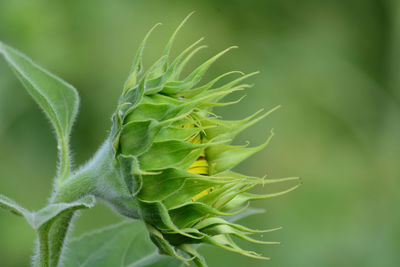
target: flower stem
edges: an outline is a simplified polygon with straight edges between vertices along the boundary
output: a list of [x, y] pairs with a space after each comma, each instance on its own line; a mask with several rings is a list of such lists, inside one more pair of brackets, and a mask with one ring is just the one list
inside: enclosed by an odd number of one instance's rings
[[48, 231], [44, 230], [40, 230], [42, 231], [39, 231], [39, 250], [40, 254], [39, 258], [40, 264], [41, 267], [48, 267], [49, 265], [49, 248]]
[[[59, 186], [54, 193], [50, 201], [51, 204], [60, 203], [70, 203], [89, 195], [111, 202], [117, 202], [119, 206], [113, 207], [120, 213], [131, 218], [138, 218], [136, 201], [131, 194], [126, 188], [125, 181], [121, 178], [119, 170], [115, 165], [114, 156], [110, 142], [107, 140], [90, 161], [63, 182]], [[39, 238], [39, 258], [41, 263], [40, 267], [56, 267], [60, 265], [60, 261], [71, 227], [73, 218], [75, 217], [76, 212], [70, 212], [59, 217], [54, 222]], [[113, 192], [104, 190], [106, 184], [117, 184], [121, 190]]]
[[[106, 159], [104, 145], [98, 151], [91, 161], [90, 161], [67, 179], [61, 184], [59, 186], [52, 197], [50, 203], [70, 203], [88, 195], [94, 195], [95, 185], [99, 178], [99, 175], [107, 175], [101, 166], [105, 164]], [[71, 228], [73, 218], [75, 217], [76, 211], [60, 216], [48, 229], [39, 234], [39, 257], [41, 267], [48, 267], [46, 266], [56, 267], [60, 265], [61, 256], [68, 238], [68, 234]], [[98, 171], [102, 169], [103, 172]]]

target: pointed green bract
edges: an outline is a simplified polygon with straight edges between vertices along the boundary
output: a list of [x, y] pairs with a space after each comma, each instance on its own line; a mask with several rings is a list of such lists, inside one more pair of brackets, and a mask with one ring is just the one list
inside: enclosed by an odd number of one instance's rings
[[137, 76], [142, 73], [143, 65], [142, 60], [144, 48], [146, 44], [147, 40], [154, 29], [160, 25], [160, 23], [159, 23], [154, 26], [151, 29], [147, 34], [143, 41], [142, 42], [137, 52], [136, 56], [134, 60], [129, 74], [124, 86], [124, 94], [130, 89], [134, 87], [136, 85], [137, 81]]
[[265, 143], [257, 147], [248, 148], [242, 147], [237, 147], [231, 146], [231, 149], [228, 149], [225, 151], [216, 155], [209, 162], [214, 165], [214, 172], [219, 173], [228, 170], [239, 164], [241, 162], [267, 146], [273, 135], [272, 133], [271, 135]]

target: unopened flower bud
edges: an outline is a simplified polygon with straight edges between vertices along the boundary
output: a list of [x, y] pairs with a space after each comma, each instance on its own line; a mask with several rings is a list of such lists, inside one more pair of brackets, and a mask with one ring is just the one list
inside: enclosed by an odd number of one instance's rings
[[[185, 261], [193, 260], [200, 266], [206, 265], [202, 257], [196, 252], [194, 244], [207, 243], [254, 258], [265, 258], [258, 254], [243, 250], [234, 243], [231, 237], [235, 236], [254, 243], [273, 244], [278, 242], [266, 242], [253, 239], [248, 234], [263, 232], [232, 223], [222, 217], [242, 212], [251, 200], [260, 199], [282, 194], [293, 189], [273, 194], [259, 195], [247, 192], [254, 186], [283, 181], [251, 177], [231, 171], [233, 167], [265, 147], [272, 136], [262, 145], [255, 147], [238, 146], [230, 144], [236, 135], [267, 116], [271, 111], [262, 114], [258, 112], [247, 118], [235, 121], [224, 120], [211, 113], [213, 107], [233, 104], [237, 102], [222, 103], [218, 102], [225, 96], [248, 87], [243, 81], [256, 73], [245, 74], [235, 71], [226, 73], [203, 85], [198, 84], [212, 63], [234, 47], [229, 48], [206, 61], [182, 79], [182, 71], [186, 63], [202, 46], [198, 46], [200, 40], [191, 45], [175, 58], [170, 61], [170, 50], [175, 37], [183, 22], [168, 42], [160, 59], [145, 71], [142, 65], [142, 54], [149, 33], [139, 48], [114, 117], [110, 143], [118, 172], [135, 204], [135, 213], [146, 224], [152, 241], [156, 244], [161, 253], [171, 255]], [[117, 198], [109, 198], [108, 201], [125, 215], [130, 214]], [[225, 76], [240, 75], [231, 81], [221, 85], [215, 86]]]

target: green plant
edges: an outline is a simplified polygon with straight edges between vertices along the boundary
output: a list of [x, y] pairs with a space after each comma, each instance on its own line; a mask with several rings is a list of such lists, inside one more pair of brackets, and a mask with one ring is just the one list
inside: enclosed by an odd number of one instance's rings
[[[267, 179], [247, 176], [231, 170], [234, 166], [265, 147], [273, 134], [260, 146], [251, 148], [230, 144], [237, 134], [269, 115], [275, 108], [262, 114], [258, 112], [247, 118], [236, 121], [223, 120], [211, 112], [213, 107], [234, 104], [239, 101], [223, 103], [219, 101], [228, 94], [250, 87], [241, 81], [257, 73], [245, 74], [235, 71], [226, 73], [203, 85], [197, 86], [211, 64], [233, 47], [227, 49], [206, 61], [182, 79], [181, 72], [193, 55], [204, 46], [198, 46], [202, 39], [191, 45], [171, 61], [170, 51], [176, 35], [189, 16], [188, 16], [173, 34], [162, 53], [161, 58], [145, 71], [142, 64], [142, 56], [146, 41], [154, 28], [148, 33], [138, 50], [115, 112], [112, 117], [112, 128], [109, 136], [99, 150], [87, 164], [72, 172], [70, 165], [69, 137], [79, 104], [79, 98], [75, 88], [38, 66], [15, 49], [0, 43], [0, 52], [28, 91], [47, 115], [56, 132], [59, 154], [59, 166], [52, 196], [47, 206], [36, 212], [30, 212], [5, 196], [0, 195], [0, 207], [25, 218], [38, 234], [38, 244], [34, 259], [33, 266], [75, 266], [78, 262], [82, 266], [110, 266], [121, 263], [134, 266], [175, 266], [192, 261], [199, 266], [206, 266], [205, 259], [195, 250], [199, 245], [207, 243], [254, 258], [269, 259], [254, 252], [243, 250], [233, 242], [232, 236], [260, 244], [280, 244], [252, 239], [249, 234], [273, 231], [279, 229], [253, 230], [233, 222], [233, 214], [249, 215], [258, 211], [248, 208], [249, 201], [279, 196], [297, 188], [298, 184], [284, 191], [260, 195], [247, 192], [255, 186], [290, 181], [298, 178]], [[63, 256], [70, 226], [78, 210], [94, 207], [96, 199], [104, 201], [117, 213], [127, 218], [142, 221], [152, 242], [157, 248], [159, 253], [153, 253], [153, 246], [141, 253], [147, 257], [139, 263], [136, 259], [129, 259], [128, 244], [133, 237], [145, 245], [146, 237], [137, 233], [142, 226], [127, 222], [85, 236], [75, 241], [74, 246]], [[103, 265], [85, 257], [97, 249], [96, 245], [104, 242], [108, 245], [108, 254], [99, 256]], [[216, 86], [223, 77], [240, 73], [238, 79]], [[122, 237], [110, 240], [109, 235]]]

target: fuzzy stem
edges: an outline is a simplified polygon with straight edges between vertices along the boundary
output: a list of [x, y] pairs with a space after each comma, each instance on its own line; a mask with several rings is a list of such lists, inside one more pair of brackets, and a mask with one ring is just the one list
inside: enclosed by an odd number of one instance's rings
[[[50, 202], [53, 203], [72, 202], [90, 194], [97, 195], [95, 192], [96, 182], [102, 177], [111, 175], [111, 168], [106, 168], [110, 163], [109, 155], [110, 155], [109, 143], [107, 141], [99, 150], [93, 158], [93, 159], [86, 164], [69, 178], [57, 189]], [[39, 258], [41, 267], [46, 267], [48, 266], [55, 267], [59, 266], [62, 253], [63, 253], [69, 232], [72, 224], [72, 220], [77, 212], [71, 212], [62, 216], [56, 220], [50, 229], [39, 235]]]
[[[137, 214], [138, 206], [137, 201], [133, 198], [126, 185], [126, 181], [121, 176], [119, 169], [115, 164], [114, 155], [110, 141], [108, 139], [91, 160], [62, 183], [52, 197], [50, 203], [70, 203], [88, 195], [91, 195], [110, 203], [114, 210], [130, 218], [138, 219], [139, 215]], [[56, 219], [51, 228], [46, 231], [48, 235], [48, 250], [44, 249], [39, 249], [40, 256], [36, 259], [47, 258], [48, 265], [40, 265], [46, 267], [56, 267], [60, 265], [61, 258], [66, 244], [72, 223], [72, 221], [75, 216], [76, 212], [71, 212]], [[42, 241], [39, 237], [40, 244], [39, 248], [46, 245]], [[113, 184], [117, 189], [113, 189], [108, 185]], [[114, 206], [113, 207], [113, 203], [118, 203]]]
[[49, 233], [49, 237], [50, 253], [49, 252], [50, 260], [50, 266], [53, 267], [59, 266], [60, 261], [67, 239], [68, 233], [70, 229], [75, 212], [70, 213], [65, 215], [56, 220]]
[[40, 257], [39, 255], [40, 266], [43, 267], [48, 267], [49, 265], [49, 247], [48, 232], [46, 231], [41, 230], [39, 233], [39, 249]]

